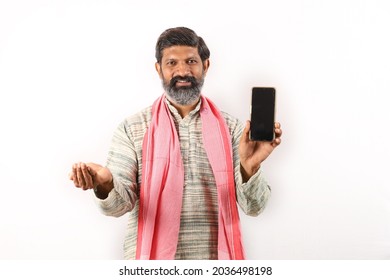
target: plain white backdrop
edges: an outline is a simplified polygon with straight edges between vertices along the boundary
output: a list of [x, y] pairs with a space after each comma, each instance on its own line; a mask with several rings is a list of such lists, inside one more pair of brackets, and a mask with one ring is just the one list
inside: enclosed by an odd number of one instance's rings
[[121, 259], [127, 216], [119, 218], [106, 217], [99, 213], [91, 193], [74, 188], [67, 176], [73, 163], [79, 161], [104, 163], [114, 129], [126, 117], [151, 104], [162, 92], [160, 81], [154, 67], [154, 45], [160, 33], [169, 27], [186, 26], [193, 29], [204, 38], [211, 51], [211, 67], [205, 81], [204, 93], [215, 101], [219, 107], [245, 121], [249, 116], [250, 91], [253, 86], [274, 86], [277, 90], [277, 118], [283, 129], [283, 142], [262, 167], [274, 192], [267, 208], [259, 217], [247, 217], [241, 213], [242, 229], [248, 259], [390, 259], [390, 233], [389, 144], [390, 44], [388, 33], [390, 6], [387, 1], [358, 0], [342, 1], [226, 1], [215, 3], [211, 1], [43, 1], [0, 0], [0, 179], [1, 201], [0, 259]]

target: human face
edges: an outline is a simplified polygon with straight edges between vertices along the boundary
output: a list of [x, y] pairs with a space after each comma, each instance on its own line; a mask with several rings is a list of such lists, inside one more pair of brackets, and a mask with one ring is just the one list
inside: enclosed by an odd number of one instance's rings
[[186, 46], [173, 46], [163, 50], [163, 55], [160, 63], [156, 63], [156, 69], [162, 81], [163, 88], [171, 101], [176, 104], [184, 106], [196, 104], [199, 99], [205, 76], [209, 66], [209, 59], [205, 60], [203, 64], [198, 52], [197, 48]]

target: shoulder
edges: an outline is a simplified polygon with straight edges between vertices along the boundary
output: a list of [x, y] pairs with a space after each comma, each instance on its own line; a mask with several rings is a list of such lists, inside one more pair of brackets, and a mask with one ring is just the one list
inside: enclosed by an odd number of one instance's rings
[[134, 114], [127, 117], [123, 122], [126, 126], [131, 127], [143, 126], [145, 124], [149, 124], [151, 120], [152, 116], [152, 106], [149, 106], [138, 112]]
[[149, 106], [138, 112], [125, 118], [122, 122], [120, 122], [117, 129], [122, 131], [128, 135], [128, 137], [133, 138], [143, 137], [143, 136], [147, 129], [151, 121], [152, 115], [152, 106]]
[[222, 111], [221, 110], [221, 114], [225, 120], [226, 123], [231, 135], [235, 135], [237, 134], [241, 135], [242, 132], [244, 128], [244, 125], [242, 121], [230, 114], [226, 112]]

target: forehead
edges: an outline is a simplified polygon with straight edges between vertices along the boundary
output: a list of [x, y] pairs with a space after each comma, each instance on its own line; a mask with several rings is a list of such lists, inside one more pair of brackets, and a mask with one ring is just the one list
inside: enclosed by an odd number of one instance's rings
[[201, 58], [196, 47], [186, 46], [170, 46], [172, 47], [165, 48], [162, 53], [162, 58], [163, 60], [172, 59], [186, 59], [192, 57], [197, 57]]

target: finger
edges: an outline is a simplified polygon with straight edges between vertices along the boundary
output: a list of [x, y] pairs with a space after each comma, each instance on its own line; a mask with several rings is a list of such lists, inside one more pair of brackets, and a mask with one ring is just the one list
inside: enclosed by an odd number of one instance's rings
[[81, 168], [83, 176], [85, 183], [85, 185], [83, 189], [88, 189], [93, 188], [93, 183], [92, 178], [89, 172], [86, 164], [82, 163], [81, 166]]
[[281, 126], [279, 122], [275, 122], [274, 124], [274, 128], [277, 129], [279, 129]]
[[275, 138], [280, 138], [282, 135], [282, 130], [280, 128], [276, 128], [275, 131]]
[[85, 184], [86, 186], [85, 182], [81, 167], [81, 163], [78, 163], [77, 165], [76, 172], [79, 185], [79, 187], [83, 188], [84, 190]]
[[97, 176], [98, 172], [90, 166], [88, 165], [90, 164], [87, 164], [87, 168], [92, 180], [92, 184], [94, 187], [97, 183]]
[[77, 175], [77, 164], [73, 164], [72, 168], [72, 172], [74, 185], [78, 188], [79, 188], [79, 181]]
[[275, 138], [274, 141], [273, 140], [271, 144], [274, 148], [277, 147], [279, 144], [280, 146], [281, 140], [281, 138]]

